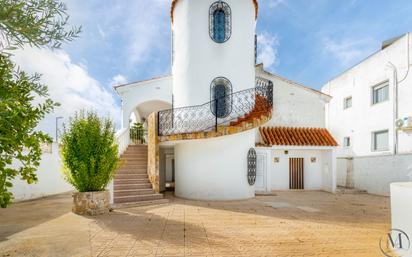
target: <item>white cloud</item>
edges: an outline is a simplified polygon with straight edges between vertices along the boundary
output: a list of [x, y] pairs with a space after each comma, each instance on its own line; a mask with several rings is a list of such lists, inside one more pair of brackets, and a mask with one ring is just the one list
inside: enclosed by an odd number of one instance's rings
[[116, 86], [128, 83], [128, 82], [127, 78], [123, 75], [121, 74], [117, 74], [119, 75], [114, 76], [111, 81], [110, 84], [111, 87]]
[[[101, 0], [67, 0], [69, 10], [73, 24], [82, 24], [84, 31], [78, 41], [77, 44], [84, 48], [83, 51], [95, 46], [104, 47], [111, 50], [108, 55], [116, 56], [116, 63], [121, 62], [124, 68], [133, 70], [139, 65], [147, 63], [152, 63], [159, 57], [163, 58], [168, 53], [170, 37], [170, 18], [169, 13], [170, 5], [170, 1], [162, 0], [150, 0], [128, 1], [126, 5], [124, 1], [113, 1], [103, 5]], [[105, 41], [103, 46], [101, 40]]]
[[14, 56], [14, 60], [22, 69], [30, 74], [38, 73], [42, 74], [42, 82], [48, 85], [50, 97], [62, 105], [56, 108], [54, 113], [47, 116], [47, 118], [40, 123], [39, 129], [48, 133], [54, 136], [55, 130], [55, 117], [60, 116], [64, 117], [66, 122], [73, 113], [81, 109], [93, 109], [103, 116], [110, 116], [117, 124], [120, 119], [120, 109], [113, 96], [108, 90], [89, 74], [85, 66], [73, 63], [68, 54], [62, 50], [54, 51], [43, 49], [25, 48], [27, 49], [17, 51]]
[[285, 4], [285, 0], [270, 0], [268, 3], [269, 7], [271, 8], [275, 8], [283, 4]]
[[326, 37], [323, 41], [324, 50], [326, 54], [331, 55], [339, 61], [342, 65], [346, 65], [351, 64], [372, 53], [376, 43], [372, 38], [354, 39], [349, 38], [342, 40], [336, 40]]
[[257, 38], [258, 44], [258, 63], [263, 63], [267, 69], [272, 69], [279, 64], [279, 62], [277, 54], [277, 48], [279, 45], [279, 40], [277, 36], [271, 35], [271, 34], [267, 32], [262, 32], [264, 33], [259, 34]]

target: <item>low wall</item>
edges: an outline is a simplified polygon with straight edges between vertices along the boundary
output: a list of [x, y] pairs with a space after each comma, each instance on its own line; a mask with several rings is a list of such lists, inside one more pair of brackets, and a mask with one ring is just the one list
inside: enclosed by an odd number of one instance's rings
[[390, 185], [391, 197], [391, 208], [392, 228], [397, 230], [393, 238], [399, 237], [398, 229], [405, 233], [404, 235], [400, 235], [404, 243], [405, 249], [397, 249], [397, 253], [401, 256], [412, 256], [412, 248], [407, 249], [406, 246], [407, 241], [405, 237], [404, 238], [405, 234], [410, 238], [412, 237], [412, 222], [411, 218], [412, 208], [412, 183], [411, 182], [407, 183], [393, 183]]
[[[13, 181], [12, 180], [13, 186], [11, 190], [14, 196], [14, 201], [26, 200], [33, 199], [55, 194], [66, 192], [73, 190], [73, 189], [64, 179], [61, 172], [61, 161], [58, 150], [58, 144], [52, 144], [50, 149], [43, 151], [42, 158], [40, 165], [37, 172], [38, 182], [35, 184], [28, 185], [27, 182], [22, 180], [18, 177]], [[14, 167], [18, 167], [19, 163], [17, 162], [12, 165]]]
[[[389, 196], [390, 190], [390, 183], [397, 182], [405, 182], [412, 181], [412, 154], [400, 154], [402, 155], [397, 155], [358, 157], [353, 157], [353, 182], [356, 189], [366, 190], [368, 193], [380, 195]], [[338, 162], [338, 184], [342, 184], [343, 180], [346, 176], [345, 160], [339, 159]]]

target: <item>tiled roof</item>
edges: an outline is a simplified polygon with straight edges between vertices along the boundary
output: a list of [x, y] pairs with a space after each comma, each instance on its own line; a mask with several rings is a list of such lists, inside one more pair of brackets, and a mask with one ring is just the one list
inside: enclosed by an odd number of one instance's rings
[[301, 128], [279, 127], [260, 127], [259, 130], [262, 138], [266, 146], [282, 145], [287, 146], [337, 146], [338, 144], [328, 131], [327, 129], [323, 128]]
[[[171, 11], [171, 18], [173, 24], [174, 18], [174, 10], [178, 1], [179, 0], [172, 0]], [[258, 13], [258, 0], [252, 0], [255, 6], [255, 16], [257, 19]]]

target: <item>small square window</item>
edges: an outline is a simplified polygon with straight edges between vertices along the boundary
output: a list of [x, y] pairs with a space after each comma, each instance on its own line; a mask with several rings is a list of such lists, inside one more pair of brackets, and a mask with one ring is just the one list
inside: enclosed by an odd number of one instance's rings
[[351, 96], [344, 99], [344, 109], [347, 109], [352, 107], [352, 98]]
[[389, 148], [389, 133], [390, 132], [387, 130], [382, 131], [372, 132], [372, 150], [375, 151], [387, 151]]
[[312, 157], [311, 160], [312, 163], [316, 163], [317, 162], [317, 158], [316, 157]]
[[344, 137], [344, 142], [343, 143], [344, 147], [350, 147], [351, 145], [351, 138], [349, 137]]
[[279, 163], [280, 162], [280, 158], [278, 157], [274, 157], [274, 163]]
[[383, 83], [372, 88], [372, 103], [375, 104], [383, 102], [389, 100], [389, 84], [390, 83], [387, 82]]

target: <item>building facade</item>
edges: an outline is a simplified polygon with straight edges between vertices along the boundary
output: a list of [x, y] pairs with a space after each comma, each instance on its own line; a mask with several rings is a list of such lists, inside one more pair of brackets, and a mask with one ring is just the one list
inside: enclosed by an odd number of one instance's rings
[[[256, 24], [259, 7], [257, 0], [174, 0], [172, 4], [172, 75], [115, 87], [122, 100], [123, 117], [122, 141], [123, 151], [128, 151], [130, 140], [125, 137], [130, 126], [130, 120], [145, 123], [148, 130], [148, 177], [153, 188], [158, 194], [166, 189], [167, 185], [174, 184], [175, 196], [203, 200], [232, 200], [252, 198], [256, 192], [268, 192], [281, 189], [302, 189], [336, 191], [336, 172], [334, 154], [336, 142], [325, 128], [325, 105], [332, 99], [328, 95], [265, 71], [263, 65], [256, 65]], [[122, 190], [116, 189], [116, 183], [130, 183], [123, 178], [114, 180], [114, 201], [124, 202], [128, 196]]]
[[381, 49], [360, 63], [346, 71], [323, 86], [321, 91], [333, 97], [326, 107], [326, 119], [327, 127], [339, 143], [336, 153], [339, 159], [338, 176], [338, 184], [343, 186], [354, 187], [374, 193], [387, 195], [389, 191], [389, 183], [392, 182], [409, 180], [408, 175], [412, 173], [412, 159], [410, 155], [412, 151], [412, 104], [411, 100], [412, 92], [412, 77], [410, 72], [411, 58], [411, 35], [409, 34], [384, 42]]

